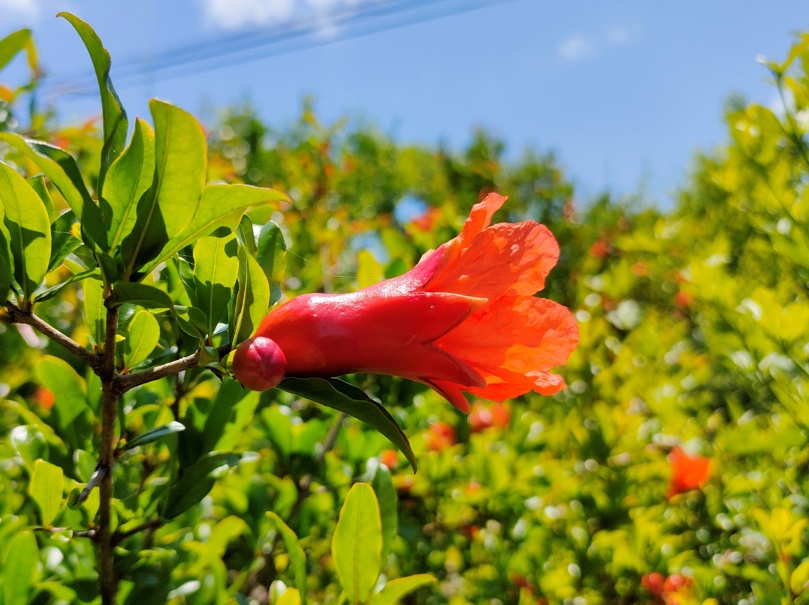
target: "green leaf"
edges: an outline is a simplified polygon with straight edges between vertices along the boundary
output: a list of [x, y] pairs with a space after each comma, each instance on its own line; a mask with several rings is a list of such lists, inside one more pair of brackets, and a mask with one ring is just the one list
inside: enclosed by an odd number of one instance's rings
[[54, 425], [73, 447], [79, 447], [87, 439], [92, 437], [92, 429], [86, 419], [82, 417], [89, 409], [86, 393], [86, 387], [85, 382], [67, 362], [57, 357], [46, 355], [37, 362], [35, 370], [38, 380], [54, 393], [54, 401], [53, 410], [55, 417]]
[[281, 230], [276, 223], [269, 221], [260, 230], [257, 251], [257, 259], [267, 277], [271, 290], [271, 304], [277, 301], [281, 294], [280, 283], [284, 276], [287, 247]]
[[265, 276], [257, 261], [250, 255], [244, 247], [240, 245], [238, 254], [239, 264], [238, 280], [239, 285], [232, 317], [234, 321], [231, 330], [232, 337], [231, 342], [238, 343], [246, 339], [255, 331], [267, 312], [270, 298], [269, 285]]
[[85, 318], [90, 331], [91, 337], [96, 345], [100, 345], [104, 343], [105, 337], [106, 313], [106, 308], [104, 304], [104, 289], [101, 281], [94, 278], [89, 278], [83, 281], [83, 300], [85, 312]]
[[245, 246], [250, 254], [255, 257], [257, 256], [257, 248], [252, 219], [247, 215], [243, 215], [238, 226], [237, 231], [238, 239], [241, 244]]
[[85, 185], [80, 171], [74, 158], [62, 149], [44, 142], [24, 138], [13, 133], [0, 132], [0, 140], [7, 143], [36, 165], [60, 192], [75, 215], [81, 218], [83, 236], [88, 244], [98, 243], [106, 247], [103, 227], [98, 207], [92, 199]]
[[144, 310], [135, 313], [129, 323], [126, 334], [126, 339], [122, 354], [125, 369], [130, 369], [147, 359], [159, 342], [160, 334], [160, 326], [153, 314]]
[[182, 513], [202, 500], [208, 493], [214, 485], [215, 479], [212, 475], [219, 469], [237, 465], [240, 459], [239, 455], [232, 453], [213, 452], [203, 456], [186, 469], [179, 481], [170, 488], [167, 507], [165, 515], [167, 519], [171, 519]]
[[140, 197], [136, 212], [137, 221], [130, 235], [125, 238], [122, 251], [125, 267], [124, 277], [146, 274], [150, 269], [140, 269], [145, 263], [152, 267], [157, 263], [150, 263], [170, 241], [180, 235], [193, 219], [200, 204], [207, 168], [207, 145], [202, 127], [192, 115], [172, 105], [154, 99], [149, 103], [155, 126], [154, 182], [149, 193]]
[[345, 594], [350, 603], [357, 604], [365, 601], [374, 587], [381, 568], [382, 531], [378, 504], [374, 491], [369, 484], [357, 483], [349, 491], [340, 513], [332, 541], [332, 557]]
[[102, 150], [102, 154], [98, 188], [103, 191], [103, 186], [106, 172], [115, 160], [123, 151], [125, 146], [128, 127], [127, 117], [110, 78], [111, 58], [95, 31], [86, 23], [74, 15], [62, 11], [57, 15], [66, 19], [74, 28], [81, 38], [91, 58], [98, 83], [101, 101], [104, 131], [104, 144]]
[[[226, 378], [218, 390], [213, 400], [203, 428], [203, 451], [208, 452], [215, 448], [228, 427], [234, 408], [238, 413], [241, 402], [247, 398], [252, 398], [257, 393], [243, 387], [235, 380]], [[248, 402], [246, 407], [254, 409], [258, 402], [256, 397], [254, 403]], [[248, 424], [252, 418], [252, 413], [245, 419]], [[237, 431], [241, 432], [246, 426], [239, 426]], [[223, 447], [219, 449], [228, 449]]]
[[31, 29], [20, 29], [1, 39], [0, 40], [0, 71], [13, 60], [13, 58], [30, 44], [31, 40]]
[[267, 518], [271, 521], [275, 528], [281, 535], [286, 545], [287, 550], [296, 584], [300, 593], [302, 605], [306, 605], [306, 579], [307, 575], [305, 554], [299, 543], [297, 536], [279, 516], [275, 513], [270, 511], [266, 513]]
[[48, 272], [52, 271], [60, 266], [67, 255], [68, 255], [82, 245], [82, 241], [73, 235], [73, 226], [76, 222], [75, 216], [72, 210], [68, 210], [56, 218], [51, 225], [51, 234], [52, 242], [51, 253], [48, 266]]
[[13, 269], [9, 235], [4, 223], [4, 214], [2, 204], [0, 202], [0, 306], [7, 301], [11, 290], [11, 286]]
[[[81, 272], [59, 282], [54, 286], [43, 291], [36, 296], [36, 300], [41, 303], [54, 297], [63, 289], [74, 282], [89, 279], [94, 279], [101, 286], [101, 276], [99, 270], [95, 268]], [[99, 289], [103, 291], [101, 287]]]
[[139, 305], [148, 309], [173, 309], [173, 302], [166, 292], [155, 286], [137, 283], [125, 283], [118, 283], [114, 288], [110, 300], [110, 305], [117, 306], [127, 303]]
[[30, 301], [34, 292], [43, 280], [48, 268], [51, 250], [51, 232], [47, 209], [37, 193], [25, 179], [7, 165], [0, 163], [0, 202], [4, 209], [4, 222], [9, 234], [14, 270], [14, 276], [21, 289], [25, 300]]
[[123, 449], [124, 451], [150, 443], [172, 434], [186, 430], [186, 426], [176, 421], [172, 421], [167, 424], [157, 427], [146, 432], [127, 442]]
[[64, 475], [61, 468], [43, 460], [36, 460], [29, 486], [29, 493], [39, 507], [41, 520], [44, 526], [50, 526], [61, 506], [64, 486]]
[[382, 525], [383, 544], [382, 551], [382, 560], [385, 561], [396, 537], [398, 532], [397, 494], [391, 478], [391, 473], [386, 467], [379, 465], [374, 475], [372, 482], [372, 486], [376, 494], [379, 505]]
[[0, 583], [2, 587], [3, 605], [26, 605], [31, 603], [31, 592], [39, 558], [39, 552], [37, 542], [32, 531], [23, 531], [18, 533], [10, 540], [0, 574]]
[[114, 253], [127, 235], [131, 233], [137, 221], [137, 207], [142, 198], [150, 192], [154, 179], [155, 160], [154, 156], [155, 136], [150, 126], [142, 120], [137, 119], [130, 144], [111, 166], [104, 184], [101, 205], [102, 220], [106, 228], [110, 252]]
[[412, 592], [422, 586], [433, 583], [437, 580], [429, 574], [419, 574], [388, 581], [379, 593], [372, 596], [367, 605], [397, 605], [404, 596]]
[[286, 199], [284, 195], [271, 189], [254, 187], [240, 184], [236, 185], [215, 184], [206, 186], [203, 192], [197, 212], [190, 224], [181, 233], [166, 244], [155, 259], [145, 265], [141, 271], [147, 272], [202, 237], [209, 235], [223, 227], [230, 231], [234, 230], [238, 224], [244, 211], [250, 207], [259, 206]]
[[40, 174], [33, 177], [30, 177], [26, 179], [31, 186], [40, 198], [45, 206], [51, 224], [57, 217], [56, 210], [51, 196], [47, 188], [44, 175]]
[[229, 304], [232, 290], [235, 284], [239, 270], [238, 243], [233, 235], [227, 238], [204, 237], [199, 240], [194, 247], [194, 283], [199, 309], [207, 316], [207, 333], [209, 337], [213, 335], [216, 326], [223, 317]]
[[344, 381], [334, 378], [299, 378], [290, 377], [283, 379], [277, 388], [343, 412], [369, 424], [386, 437], [406, 456], [414, 471], [417, 467], [415, 457], [405, 434], [382, 404], [371, 398], [361, 389]]
[[22, 459], [29, 472], [33, 471], [36, 460], [48, 457], [48, 444], [43, 434], [39, 431], [39, 427], [34, 425], [20, 425], [13, 428], [9, 435], [9, 441], [16, 452]]

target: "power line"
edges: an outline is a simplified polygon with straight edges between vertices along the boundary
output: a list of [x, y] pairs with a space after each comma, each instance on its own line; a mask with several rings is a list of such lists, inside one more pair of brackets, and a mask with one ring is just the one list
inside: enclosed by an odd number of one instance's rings
[[[206, 41], [163, 50], [150, 59], [132, 58], [113, 64], [112, 71], [113, 81], [119, 89], [139, 85], [158, 80], [166, 80], [202, 73], [238, 63], [241, 64], [381, 32], [438, 19], [508, 2], [513, 0], [464, 0], [459, 3], [455, 0], [387, 0], [371, 4], [366, 3], [360, 10], [336, 10], [321, 18], [306, 18], [251, 32], [225, 36]], [[96, 81], [92, 71], [52, 82], [47, 88], [52, 96], [68, 94], [82, 96], [96, 93]], [[342, 29], [341, 35], [333, 38], [323, 38], [321, 34], [324, 24]]]

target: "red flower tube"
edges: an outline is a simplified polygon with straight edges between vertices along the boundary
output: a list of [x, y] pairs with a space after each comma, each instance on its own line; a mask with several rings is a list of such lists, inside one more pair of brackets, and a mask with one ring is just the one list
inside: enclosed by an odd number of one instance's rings
[[[565, 363], [579, 341], [578, 326], [568, 309], [552, 301], [532, 296], [543, 287], [546, 275], [558, 260], [559, 248], [548, 228], [533, 221], [490, 225], [492, 216], [507, 199], [492, 193], [473, 207], [460, 235], [427, 254], [410, 272], [351, 294], [310, 294], [291, 299], [267, 315], [253, 336], [238, 347], [233, 364], [234, 375], [243, 385], [262, 391], [277, 385], [266, 376], [329, 377], [358, 371], [398, 376], [427, 384], [465, 413], [470, 409], [463, 392], [499, 402], [531, 391], [551, 395], [564, 387], [564, 380], [549, 369]], [[267, 365], [287, 361], [280, 373], [261, 367], [262, 352], [271, 350], [265, 339], [271, 339], [284, 354], [267, 357]]]

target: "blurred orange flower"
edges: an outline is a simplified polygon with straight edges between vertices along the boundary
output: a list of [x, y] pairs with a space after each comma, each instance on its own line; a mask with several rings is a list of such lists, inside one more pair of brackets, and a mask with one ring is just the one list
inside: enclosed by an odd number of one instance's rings
[[436, 452], [440, 452], [456, 443], [456, 436], [454, 428], [446, 422], [440, 421], [431, 425], [429, 429], [424, 435], [426, 447], [430, 450]]
[[667, 494], [668, 498], [700, 487], [709, 479], [711, 462], [709, 458], [689, 455], [679, 447], [675, 447], [669, 455], [672, 472]]
[[380, 457], [381, 463], [385, 465], [391, 471], [396, 469], [398, 465], [398, 454], [396, 450], [389, 449], [381, 452]]
[[[290, 300], [266, 316], [253, 337], [240, 344], [239, 349], [257, 349], [250, 364], [240, 364], [238, 351], [232, 368], [237, 379], [253, 389], [261, 351], [272, 349], [258, 343], [271, 338], [285, 355], [285, 375], [304, 377], [366, 372], [393, 375], [427, 384], [464, 412], [470, 411], [464, 392], [499, 402], [532, 391], [549, 395], [565, 387], [563, 379], [549, 369], [565, 363], [579, 341], [578, 325], [568, 309], [550, 300], [533, 297], [534, 293], [544, 287], [545, 277], [558, 260], [559, 248], [549, 229], [533, 221], [490, 225], [493, 213], [501, 207], [507, 198], [493, 193], [473, 207], [460, 235], [425, 255], [416, 267], [403, 275], [350, 294], [309, 294]], [[279, 354], [266, 362], [279, 364]], [[272, 388], [265, 380], [259, 388]], [[261, 370], [263, 376], [279, 373]]]
[[45, 386], [39, 386], [33, 393], [31, 397], [38, 405], [44, 409], [51, 409], [55, 402], [55, 397], [53, 392]]

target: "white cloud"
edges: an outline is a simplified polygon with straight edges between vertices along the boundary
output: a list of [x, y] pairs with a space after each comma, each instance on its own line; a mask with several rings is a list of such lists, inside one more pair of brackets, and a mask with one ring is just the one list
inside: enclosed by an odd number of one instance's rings
[[596, 45], [594, 40], [581, 35], [572, 35], [562, 41], [558, 47], [558, 53], [564, 59], [570, 61], [578, 61], [591, 56], [595, 54], [596, 50]]
[[311, 18], [318, 26], [322, 33], [334, 32], [336, 26], [331, 18], [336, 11], [351, 10], [363, 3], [369, 3], [369, 0], [201, 0], [206, 20], [211, 25], [218, 28], [234, 30], [252, 26], [262, 26], [282, 24], [294, 17]]
[[0, 14], [4, 15], [0, 19], [0, 26], [5, 21], [4, 17], [22, 17], [34, 19], [38, 17], [40, 13], [40, 9], [37, 0], [0, 0]]
[[627, 44], [633, 40], [633, 36], [629, 29], [621, 27], [615, 27], [609, 29], [606, 33], [606, 38], [608, 42], [617, 45], [622, 45]]

